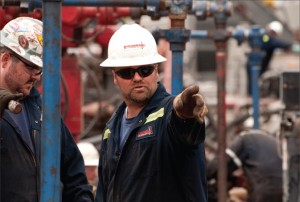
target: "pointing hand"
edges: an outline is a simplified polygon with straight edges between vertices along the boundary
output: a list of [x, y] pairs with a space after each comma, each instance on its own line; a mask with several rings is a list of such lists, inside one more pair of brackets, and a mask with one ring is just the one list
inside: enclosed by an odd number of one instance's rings
[[181, 118], [183, 119], [194, 118], [200, 123], [204, 123], [204, 119], [205, 115], [209, 112], [205, 104], [202, 96], [198, 93], [199, 91], [199, 86], [195, 85], [192, 85], [184, 90], [184, 91], [175, 97], [173, 104], [175, 110], [177, 115]]

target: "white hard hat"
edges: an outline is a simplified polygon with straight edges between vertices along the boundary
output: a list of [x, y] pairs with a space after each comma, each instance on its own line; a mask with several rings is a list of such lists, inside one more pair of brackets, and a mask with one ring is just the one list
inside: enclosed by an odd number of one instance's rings
[[278, 21], [272, 21], [272, 22], [268, 24], [267, 29], [274, 31], [277, 35], [281, 35], [283, 31], [283, 25]]
[[43, 66], [42, 57], [43, 47], [43, 39], [42, 34], [43, 26], [41, 21], [39, 20], [28, 17], [19, 17], [12, 20], [5, 25], [2, 30], [0, 34], [0, 40], [1, 46], [4, 46], [8, 48], [12, 51], [26, 60], [42, 68]]
[[135, 66], [158, 63], [166, 61], [166, 58], [158, 54], [157, 50], [157, 46], [154, 38], [152, 34], [146, 29], [137, 24], [126, 24], [121, 26], [121, 28], [116, 31], [111, 38], [108, 47], [108, 57], [105, 61], [100, 64], [100, 66], [105, 67], [120, 67]]
[[99, 160], [99, 153], [93, 144], [88, 142], [79, 142], [77, 145], [82, 155], [84, 160], [85, 166], [98, 166]]

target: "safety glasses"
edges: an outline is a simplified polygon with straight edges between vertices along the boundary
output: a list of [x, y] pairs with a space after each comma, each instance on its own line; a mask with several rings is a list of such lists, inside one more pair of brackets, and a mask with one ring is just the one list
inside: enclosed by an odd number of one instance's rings
[[32, 76], [41, 76], [43, 72], [42, 73], [42, 68], [38, 67], [34, 65], [30, 64], [22, 58], [16, 54], [12, 53], [9, 53], [10, 56], [13, 57], [17, 58], [19, 60], [23, 63], [25, 67], [27, 72]]
[[143, 78], [147, 77], [152, 74], [155, 68], [155, 65], [145, 65], [136, 69], [130, 68], [122, 69], [114, 72], [118, 75], [118, 76], [124, 79], [129, 80], [133, 78], [136, 72]]

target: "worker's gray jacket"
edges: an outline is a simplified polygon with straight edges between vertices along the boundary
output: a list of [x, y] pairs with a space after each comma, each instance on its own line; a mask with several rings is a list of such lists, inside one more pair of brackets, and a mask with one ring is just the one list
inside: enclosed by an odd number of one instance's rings
[[[40, 201], [40, 191], [41, 185], [40, 181], [41, 177], [41, 141], [48, 141], [46, 140], [41, 140], [41, 100], [37, 91], [34, 88], [31, 92], [30, 96], [26, 97], [23, 104], [28, 112], [28, 119], [30, 127], [30, 133], [35, 143], [35, 151], [32, 151], [22, 136], [22, 131], [14, 122], [7, 110], [4, 111], [3, 118], [0, 122], [0, 146], [1, 154], [0, 161], [1, 169], [0, 188], [1, 192], [0, 197], [1, 197], [0, 202], [36, 202]], [[61, 185], [63, 186], [62, 197], [62, 202], [88, 202], [93, 201], [93, 197], [85, 175], [85, 170], [82, 156], [73, 138], [65, 125], [61, 121], [61, 162], [60, 171]], [[51, 170], [51, 172], [55, 172], [55, 170]], [[54, 195], [54, 193], [50, 193], [49, 194]]]
[[173, 99], [175, 98], [168, 94], [163, 86], [159, 84], [158, 88], [148, 104], [141, 112], [138, 116], [138, 123], [131, 129], [122, 151], [119, 149], [119, 133], [122, 116], [126, 107], [124, 102], [119, 108], [108, 123], [103, 135], [101, 147], [101, 152], [99, 168], [99, 180], [96, 197], [96, 202], [171, 202], [185, 202], [189, 201], [198, 202], [207, 202], [205, 160], [203, 142], [205, 138], [205, 126], [200, 124], [194, 119], [182, 120], [177, 117], [173, 108]]

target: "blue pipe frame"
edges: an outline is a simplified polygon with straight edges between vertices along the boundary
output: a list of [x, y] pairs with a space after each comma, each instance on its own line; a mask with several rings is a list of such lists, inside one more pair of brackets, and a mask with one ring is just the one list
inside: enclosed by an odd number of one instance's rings
[[[262, 37], [265, 32], [265, 29], [259, 28], [256, 24], [250, 28], [248, 38], [248, 42], [252, 50], [251, 51], [248, 56], [247, 69], [249, 73], [251, 82], [250, 80], [249, 84], [251, 89], [251, 93], [253, 113], [252, 116], [254, 121], [253, 128], [258, 130], [260, 127], [259, 119], [260, 115], [259, 98], [260, 98], [259, 91], [259, 74], [261, 67], [261, 63], [264, 53], [261, 49], [262, 43]], [[221, 33], [214, 32], [216, 33], [209, 32], [205, 30], [192, 30], [191, 33], [191, 38], [205, 39], [209, 38], [212, 39], [217, 38], [217, 35], [226, 35]], [[227, 33], [227, 37], [231, 37], [237, 40], [239, 46], [243, 41], [247, 41], [243, 30], [239, 28], [231, 33]]]

